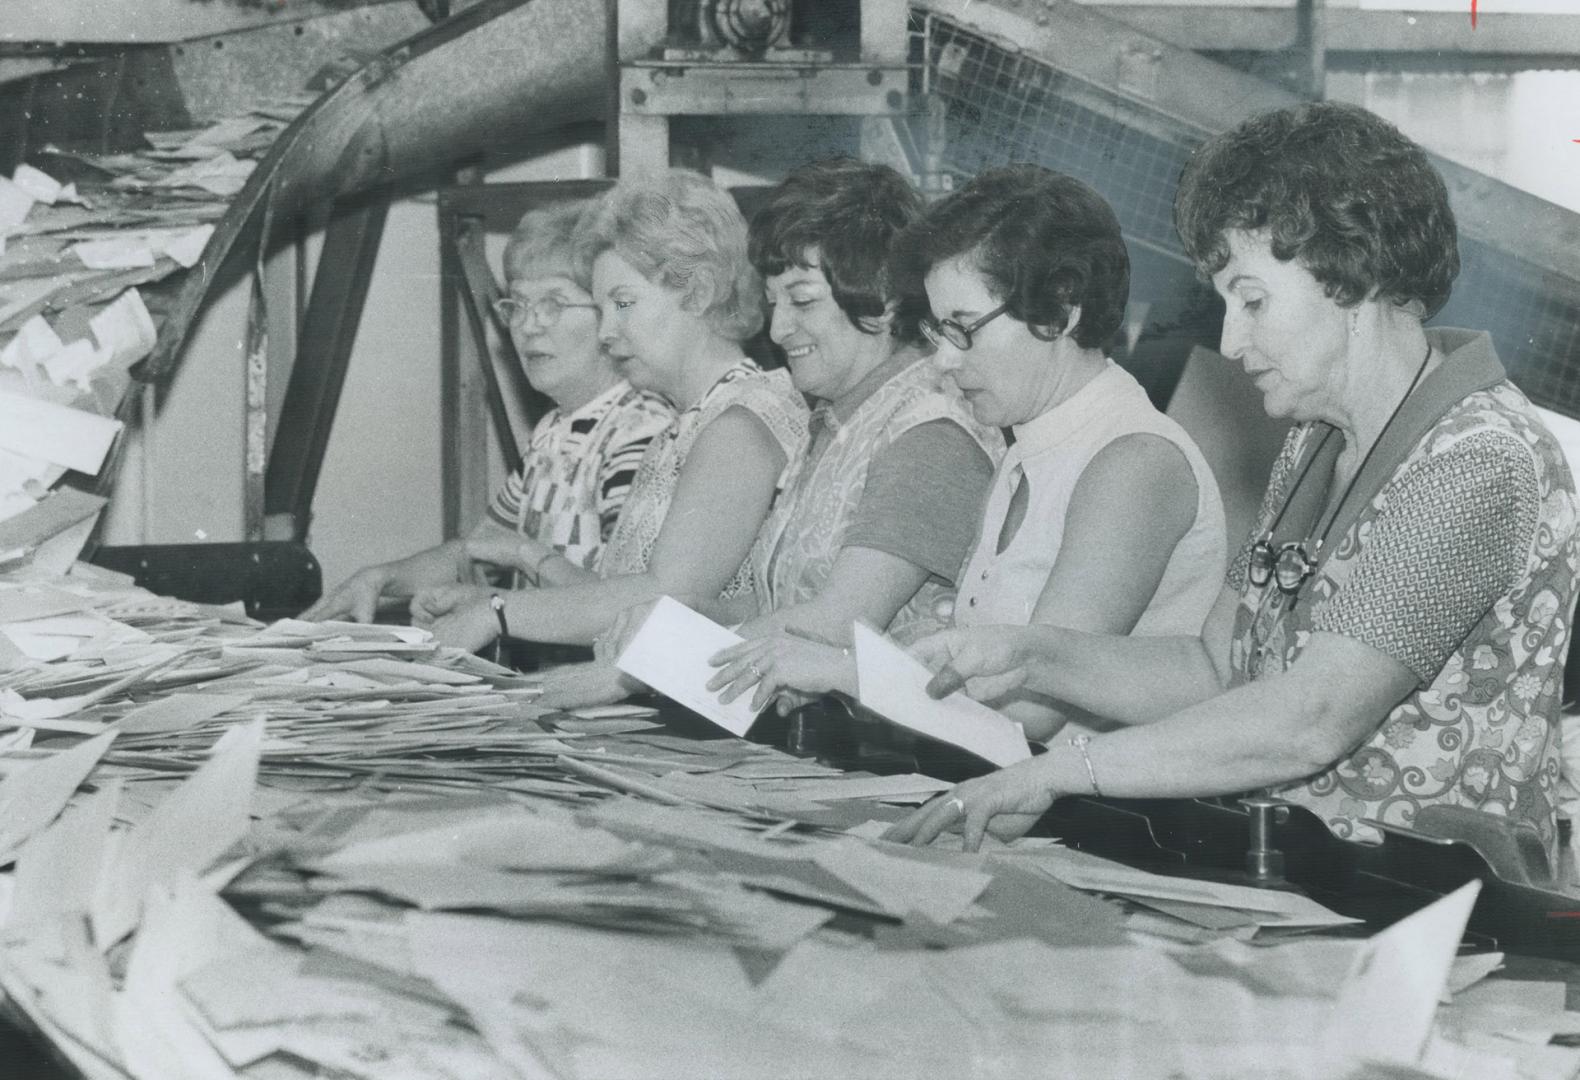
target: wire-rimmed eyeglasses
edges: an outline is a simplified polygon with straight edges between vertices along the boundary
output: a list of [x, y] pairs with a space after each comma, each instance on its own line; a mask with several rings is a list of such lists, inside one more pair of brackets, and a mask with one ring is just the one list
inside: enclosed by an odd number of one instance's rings
[[597, 304], [566, 301], [551, 295], [531, 301], [509, 296], [496, 300], [493, 304], [493, 312], [507, 326], [513, 326], [525, 321], [528, 312], [534, 316], [540, 326], [548, 327], [557, 323], [565, 310], [574, 308], [597, 309]]
[[930, 316], [922, 318], [919, 323], [921, 331], [935, 346], [947, 343], [959, 350], [966, 351], [972, 347], [973, 335], [993, 320], [1008, 311], [1009, 306], [1006, 302], [968, 325], [964, 325], [953, 319], [935, 319]]
[[1271, 534], [1267, 533], [1255, 542], [1250, 551], [1247, 573], [1252, 585], [1260, 589], [1273, 580], [1285, 595], [1295, 595], [1315, 571], [1320, 561], [1322, 539], [1317, 540], [1313, 549], [1309, 553], [1304, 540], [1284, 542], [1275, 549], [1271, 542]]

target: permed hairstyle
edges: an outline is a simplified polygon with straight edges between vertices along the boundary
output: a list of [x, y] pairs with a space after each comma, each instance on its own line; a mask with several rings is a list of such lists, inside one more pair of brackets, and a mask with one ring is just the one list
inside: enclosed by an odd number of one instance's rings
[[1073, 307], [1080, 306], [1079, 321], [1070, 335], [1083, 348], [1105, 347], [1121, 326], [1129, 289], [1129, 259], [1113, 209], [1096, 191], [1076, 179], [1038, 165], [1020, 164], [983, 171], [961, 189], [932, 206], [921, 221], [907, 230], [896, 249], [906, 292], [917, 292], [933, 265], [961, 256], [984, 276], [991, 292], [1038, 338], [1052, 340], [1065, 330]]
[[1182, 172], [1174, 208], [1175, 225], [1187, 254], [1209, 278], [1227, 265], [1229, 231], [1266, 232], [1275, 258], [1296, 260], [1316, 278], [1333, 301], [1348, 308], [1375, 294], [1402, 306], [1420, 305], [1421, 318], [1433, 316], [1446, 302], [1459, 269], [1456, 226], [1444, 183], [1421, 148], [1388, 122], [1356, 105], [1331, 101], [1302, 104], [1254, 116], [1232, 130], [1210, 139], [1195, 153]]
[[577, 255], [577, 227], [583, 216], [593, 204], [592, 200], [583, 199], [555, 203], [529, 210], [523, 215], [507, 242], [502, 261], [507, 284], [521, 278], [561, 276], [568, 278], [585, 290], [591, 287], [586, 265]]
[[872, 320], [882, 317], [891, 298], [899, 304], [890, 330], [901, 340], [912, 344], [920, 341], [919, 320], [927, 311], [924, 297], [897, 295], [889, 258], [897, 235], [923, 215], [923, 199], [899, 173], [887, 166], [841, 157], [812, 163], [794, 171], [771, 192], [752, 220], [749, 233], [749, 258], [764, 279], [780, 274], [793, 265], [807, 270], [809, 254], [815, 250], [835, 301], [855, 328], [866, 333], [880, 332]]
[[698, 173], [673, 168], [653, 179], [621, 181], [604, 195], [582, 223], [577, 248], [589, 279], [592, 262], [604, 251], [613, 250], [649, 280], [683, 292], [689, 306], [700, 294], [708, 297], [707, 307], [697, 310], [721, 336], [739, 342], [751, 336], [762, 325], [764, 300], [761, 280], [747, 258], [747, 226], [733, 198]]

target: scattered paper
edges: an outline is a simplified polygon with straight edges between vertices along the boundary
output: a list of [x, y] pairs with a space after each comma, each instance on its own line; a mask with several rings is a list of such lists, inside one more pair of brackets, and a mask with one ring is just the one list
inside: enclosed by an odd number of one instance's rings
[[227, 151], [175, 171], [154, 182], [155, 186], [168, 187], [195, 186], [224, 197], [230, 197], [240, 192], [256, 163], [249, 160], [239, 160]]
[[924, 665], [885, 637], [858, 622], [854, 629], [860, 703], [901, 727], [966, 750], [1001, 768], [1031, 756], [1021, 725], [958, 691], [941, 700], [932, 699], [925, 690], [931, 675]]
[[0, 366], [13, 368], [26, 374], [63, 348], [64, 344], [45, 318], [35, 315], [22, 324], [16, 335], [0, 352]]
[[0, 866], [10, 862], [20, 844], [55, 819], [72, 795], [92, 771], [114, 738], [113, 733], [106, 733], [42, 760], [0, 782]]
[[152, 350], [157, 341], [157, 332], [152, 319], [137, 289], [129, 289], [90, 320], [90, 327], [95, 339], [108, 355], [108, 362], [124, 369], [139, 361]]
[[128, 1071], [139, 1077], [168, 1077], [186, 1080], [231, 1080], [236, 1074], [184, 1011], [178, 987], [181, 980], [226, 955], [259, 946], [264, 939], [221, 900], [191, 876], [182, 874], [169, 886], [155, 882], [146, 897], [145, 917], [132, 947], [121, 992], [115, 998], [114, 1022], [117, 1042], [123, 1052]]
[[64, 811], [54, 824], [27, 841], [18, 852], [9, 925], [16, 926], [56, 919], [64, 913], [88, 914], [106, 856], [108, 839], [120, 798], [120, 783], [106, 784], [85, 801]]
[[78, 409], [57, 405], [0, 389], [0, 448], [16, 453], [53, 462], [90, 475], [97, 473], [115, 437], [121, 429], [121, 422]]
[[93, 935], [103, 948], [125, 936], [136, 926], [146, 891], [155, 884], [170, 887], [185, 874], [198, 874], [246, 834], [251, 793], [256, 777], [264, 724], [261, 720], [229, 729], [215, 745], [209, 759], [135, 829], [126, 835], [101, 883], [93, 911]]
[[85, 267], [102, 270], [155, 266], [155, 254], [144, 237], [134, 234], [128, 236], [102, 240], [83, 242], [73, 245], [72, 251]]
[[23, 188], [10, 180], [0, 176], [0, 236], [23, 223], [36, 200]]
[[196, 265], [214, 231], [214, 225], [202, 225], [195, 228], [184, 230], [164, 240], [162, 252], [186, 268]]
[[41, 585], [26, 586], [0, 587], [0, 624], [33, 620], [84, 611], [91, 605], [84, 597], [53, 586]]
[[51, 382], [59, 386], [71, 385], [82, 391], [89, 391], [92, 375], [108, 361], [108, 353], [95, 349], [89, 340], [79, 339], [57, 351], [45, 361], [42, 366]]
[[172, 694], [139, 707], [126, 714], [114, 727], [124, 735], [159, 733], [184, 730], [244, 705], [251, 700], [247, 695], [193, 694]]
[[36, 201], [47, 204], [54, 204], [63, 192], [62, 186], [50, 176], [40, 170], [25, 164], [19, 164], [13, 174], [12, 182]]
[[70, 525], [41, 542], [34, 551], [31, 558], [32, 567], [36, 570], [50, 575], [63, 576], [69, 572], [76, 563], [97, 523], [98, 511]]
[[1373, 937], [1358, 953], [1331, 1012], [1323, 1036], [1324, 1059], [1334, 1062], [1353, 1060], [1413, 1065], [1419, 1061], [1428, 1040], [1434, 1015], [1482, 882], [1475, 879]]
[[1258, 924], [1306, 928], [1349, 925], [1361, 921], [1339, 914], [1298, 893], [1155, 874], [1056, 846], [1025, 856], [1024, 864], [1079, 889], [1106, 894], [1166, 900], [1256, 912]]
[[851, 887], [895, 914], [903, 916], [920, 915], [937, 924], [946, 924], [961, 916], [982, 893], [991, 881], [991, 875], [971, 868], [926, 863], [907, 857], [888, 855], [863, 842], [852, 841], [818, 845], [813, 861]]

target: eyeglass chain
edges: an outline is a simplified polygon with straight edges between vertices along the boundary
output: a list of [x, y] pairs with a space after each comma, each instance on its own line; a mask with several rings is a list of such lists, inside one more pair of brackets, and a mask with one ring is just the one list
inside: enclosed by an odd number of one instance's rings
[[[1371, 457], [1424, 375], [1431, 358], [1433, 350], [1429, 342], [1426, 353], [1404, 395], [1400, 398], [1347, 484], [1339, 500], [1331, 512], [1309, 556], [1313, 569], [1319, 560], [1328, 534], [1348, 500]], [[1270, 541], [1273, 533], [1293, 500], [1294, 494], [1306, 477], [1335, 428], [1330, 426], [1323, 435], [1288, 492], [1276, 516], [1264, 533], [1264, 542]]]

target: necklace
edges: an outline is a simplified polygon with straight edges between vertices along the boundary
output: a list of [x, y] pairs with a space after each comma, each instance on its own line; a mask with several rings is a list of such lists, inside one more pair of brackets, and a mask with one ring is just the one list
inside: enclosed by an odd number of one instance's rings
[[1377, 447], [1422, 378], [1431, 359], [1432, 349], [1430, 345], [1405, 393], [1396, 404], [1348, 482], [1339, 500], [1328, 516], [1319, 535], [1308, 551], [1306, 540], [1285, 542], [1274, 549], [1272, 536], [1335, 428], [1329, 427], [1310, 455], [1288, 492], [1274, 519], [1252, 547], [1247, 572], [1251, 583], [1260, 589], [1273, 580], [1284, 595], [1295, 597], [1320, 563], [1323, 547], [1330, 531], [1342, 511]]

